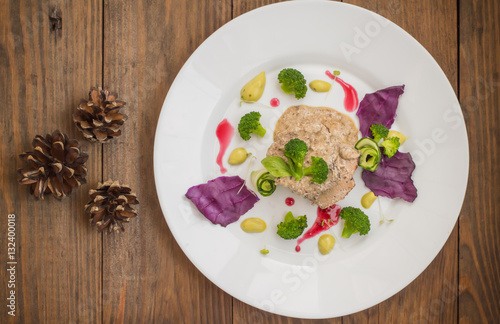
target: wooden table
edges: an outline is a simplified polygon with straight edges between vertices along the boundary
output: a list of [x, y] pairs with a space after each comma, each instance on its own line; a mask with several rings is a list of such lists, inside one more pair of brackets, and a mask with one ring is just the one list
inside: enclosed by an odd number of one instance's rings
[[[0, 104], [2, 141], [0, 145], [0, 220], [0, 279], [0, 322], [51, 323], [98, 323], [103, 322], [148, 323], [302, 323], [316, 322], [282, 317], [252, 308], [220, 290], [198, 271], [179, 248], [164, 219], [156, 196], [153, 174], [153, 146], [156, 124], [164, 98], [177, 73], [192, 52], [213, 32], [232, 19], [254, 8], [278, 1], [266, 0], [240, 0], [32, 1], [0, 0]], [[348, 0], [353, 3], [381, 14], [405, 29], [421, 43], [440, 64], [459, 98], [466, 123], [470, 149], [470, 171], [466, 197], [459, 219], [445, 246], [428, 268], [406, 288], [385, 302], [353, 315], [318, 322], [337, 323], [498, 323], [500, 316], [500, 247], [499, 168], [500, 2], [496, 0], [418, 0]], [[87, 183], [61, 202], [51, 198], [37, 202], [27, 188], [16, 183], [16, 169], [23, 166], [17, 155], [30, 149], [34, 135], [49, 133], [57, 128], [80, 140], [83, 150], [89, 154]], [[128, 120], [123, 128], [123, 135], [110, 143], [103, 145], [86, 142], [78, 131], [71, 117], [80, 99], [86, 97], [90, 87], [102, 85], [116, 90], [127, 103]], [[100, 234], [91, 226], [82, 206], [89, 200], [87, 191], [108, 178], [130, 184], [140, 197], [139, 217], [133, 220], [122, 234]], [[15, 214], [15, 317], [8, 315], [11, 275], [8, 271], [9, 214]]]

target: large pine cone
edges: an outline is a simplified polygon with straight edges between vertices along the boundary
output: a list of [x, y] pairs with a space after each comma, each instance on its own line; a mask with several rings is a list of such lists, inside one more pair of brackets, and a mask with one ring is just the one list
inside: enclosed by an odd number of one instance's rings
[[120, 113], [119, 110], [124, 107], [126, 103], [117, 99], [118, 95], [105, 89], [97, 89], [93, 87], [90, 91], [88, 100], [82, 99], [73, 118], [78, 128], [83, 134], [85, 138], [91, 141], [98, 141], [104, 143], [117, 136], [121, 135], [120, 128], [127, 118], [127, 115]]
[[84, 165], [88, 158], [88, 154], [80, 152], [79, 142], [76, 140], [69, 140], [67, 136], [58, 130], [55, 130], [51, 135], [47, 134], [45, 138], [39, 135], [35, 137], [32, 143], [34, 150], [20, 154], [20, 158], [28, 163], [28, 166], [17, 171], [21, 175], [21, 179], [17, 180], [22, 184], [26, 184], [31, 186], [31, 193], [38, 199], [43, 199], [45, 194], [52, 193], [55, 198], [61, 199], [71, 193], [73, 187], [77, 187], [86, 182], [87, 169]]
[[135, 193], [132, 193], [130, 187], [125, 185], [120, 185], [118, 181], [113, 181], [109, 180], [102, 184], [99, 184], [96, 190], [91, 190], [89, 192], [91, 199], [85, 207], [87, 213], [89, 213], [91, 218], [91, 223], [97, 226], [99, 233], [107, 229], [108, 229], [108, 232], [121, 230], [124, 231], [123, 223], [128, 222], [133, 218], [137, 216], [137, 211], [131, 205], [139, 204]]

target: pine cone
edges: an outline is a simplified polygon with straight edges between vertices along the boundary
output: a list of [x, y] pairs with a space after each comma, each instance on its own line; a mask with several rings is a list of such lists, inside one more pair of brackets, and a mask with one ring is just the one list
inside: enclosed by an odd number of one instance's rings
[[127, 118], [127, 115], [119, 113], [119, 110], [125, 106], [125, 102], [117, 100], [118, 95], [105, 89], [91, 87], [88, 100], [82, 99], [73, 118], [78, 128], [88, 140], [103, 143], [107, 142], [114, 137], [121, 135], [120, 128], [124, 123]]
[[132, 218], [137, 216], [137, 211], [129, 205], [134, 205], [139, 204], [135, 193], [132, 193], [130, 187], [125, 185], [120, 185], [118, 181], [113, 181], [109, 180], [102, 184], [99, 184], [96, 190], [90, 190], [89, 194], [92, 200], [85, 206], [86, 212], [90, 214], [91, 219], [91, 223], [96, 225], [99, 232], [105, 231], [107, 227], [109, 233], [113, 230], [118, 231], [118, 229], [124, 231], [123, 222], [129, 222]]
[[69, 140], [67, 136], [58, 130], [56, 130], [51, 135], [47, 134], [45, 138], [39, 135], [35, 137], [32, 143], [34, 150], [19, 155], [21, 159], [27, 162], [28, 166], [17, 171], [21, 176], [18, 183], [31, 185], [31, 193], [38, 199], [43, 199], [45, 194], [52, 193], [55, 198], [61, 199], [71, 193], [73, 187], [77, 187], [86, 182], [87, 169], [84, 165], [88, 158], [88, 154], [80, 152], [79, 142], [76, 140]]

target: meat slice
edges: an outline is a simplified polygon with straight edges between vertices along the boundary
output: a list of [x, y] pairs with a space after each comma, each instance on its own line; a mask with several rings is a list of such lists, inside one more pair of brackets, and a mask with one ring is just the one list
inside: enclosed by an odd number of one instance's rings
[[305, 130], [308, 133], [314, 133], [320, 130], [324, 126], [330, 134], [335, 138], [337, 142], [355, 145], [358, 139], [358, 130], [353, 120], [348, 116], [328, 107], [314, 107], [303, 105], [289, 107], [280, 117], [277, 122], [274, 130], [273, 139], [275, 140], [279, 137], [281, 133], [291, 133]]
[[283, 177], [275, 179], [277, 184], [290, 188], [293, 192], [310, 200], [321, 208], [326, 208], [343, 199], [352, 189], [355, 185], [353, 176], [358, 164], [359, 152], [353, 147], [357, 140], [357, 129], [350, 117], [340, 113], [333, 109], [326, 107], [311, 107], [303, 105], [288, 108], [278, 120], [274, 133], [274, 141], [267, 151], [267, 155], [281, 156], [286, 160], [284, 153], [284, 146], [291, 139], [298, 138], [307, 143], [309, 149], [304, 162], [304, 167], [311, 165], [311, 156], [322, 157], [328, 165], [329, 171], [327, 180], [321, 184], [310, 182], [310, 177], [304, 177], [298, 181], [291, 177]]

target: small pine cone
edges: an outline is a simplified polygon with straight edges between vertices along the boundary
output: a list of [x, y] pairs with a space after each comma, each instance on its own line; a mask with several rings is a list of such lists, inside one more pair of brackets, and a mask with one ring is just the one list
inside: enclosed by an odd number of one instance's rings
[[96, 190], [90, 190], [91, 201], [89, 201], [85, 207], [87, 213], [89, 213], [91, 218], [91, 223], [96, 225], [99, 232], [101, 232], [107, 229], [109, 233], [113, 230], [117, 231], [119, 230], [124, 231], [123, 222], [129, 222], [132, 218], [137, 216], [137, 210], [131, 207], [131, 205], [139, 204], [135, 193], [132, 193], [130, 187], [125, 185], [120, 185], [118, 181], [113, 181], [109, 180], [102, 184], [99, 184]]
[[126, 103], [117, 99], [118, 95], [105, 89], [92, 87], [89, 93], [89, 100], [82, 99], [78, 107], [76, 112], [73, 116], [73, 120], [86, 139], [93, 141], [97, 141], [101, 143], [105, 143], [121, 134], [120, 128], [127, 119], [127, 115], [120, 113], [119, 110], [124, 107]]
[[45, 138], [39, 135], [35, 137], [32, 143], [34, 150], [31, 152], [26, 152], [19, 155], [21, 159], [28, 163], [27, 167], [16, 170], [22, 176], [18, 181], [22, 184], [26, 184], [31, 186], [31, 193], [38, 199], [43, 199], [45, 194], [52, 193], [55, 198], [61, 199], [71, 193], [73, 187], [77, 187], [86, 182], [87, 169], [85, 165], [89, 155], [80, 151], [79, 141], [75, 140], [71, 140], [63, 133], [56, 129], [51, 135], [47, 134]]

